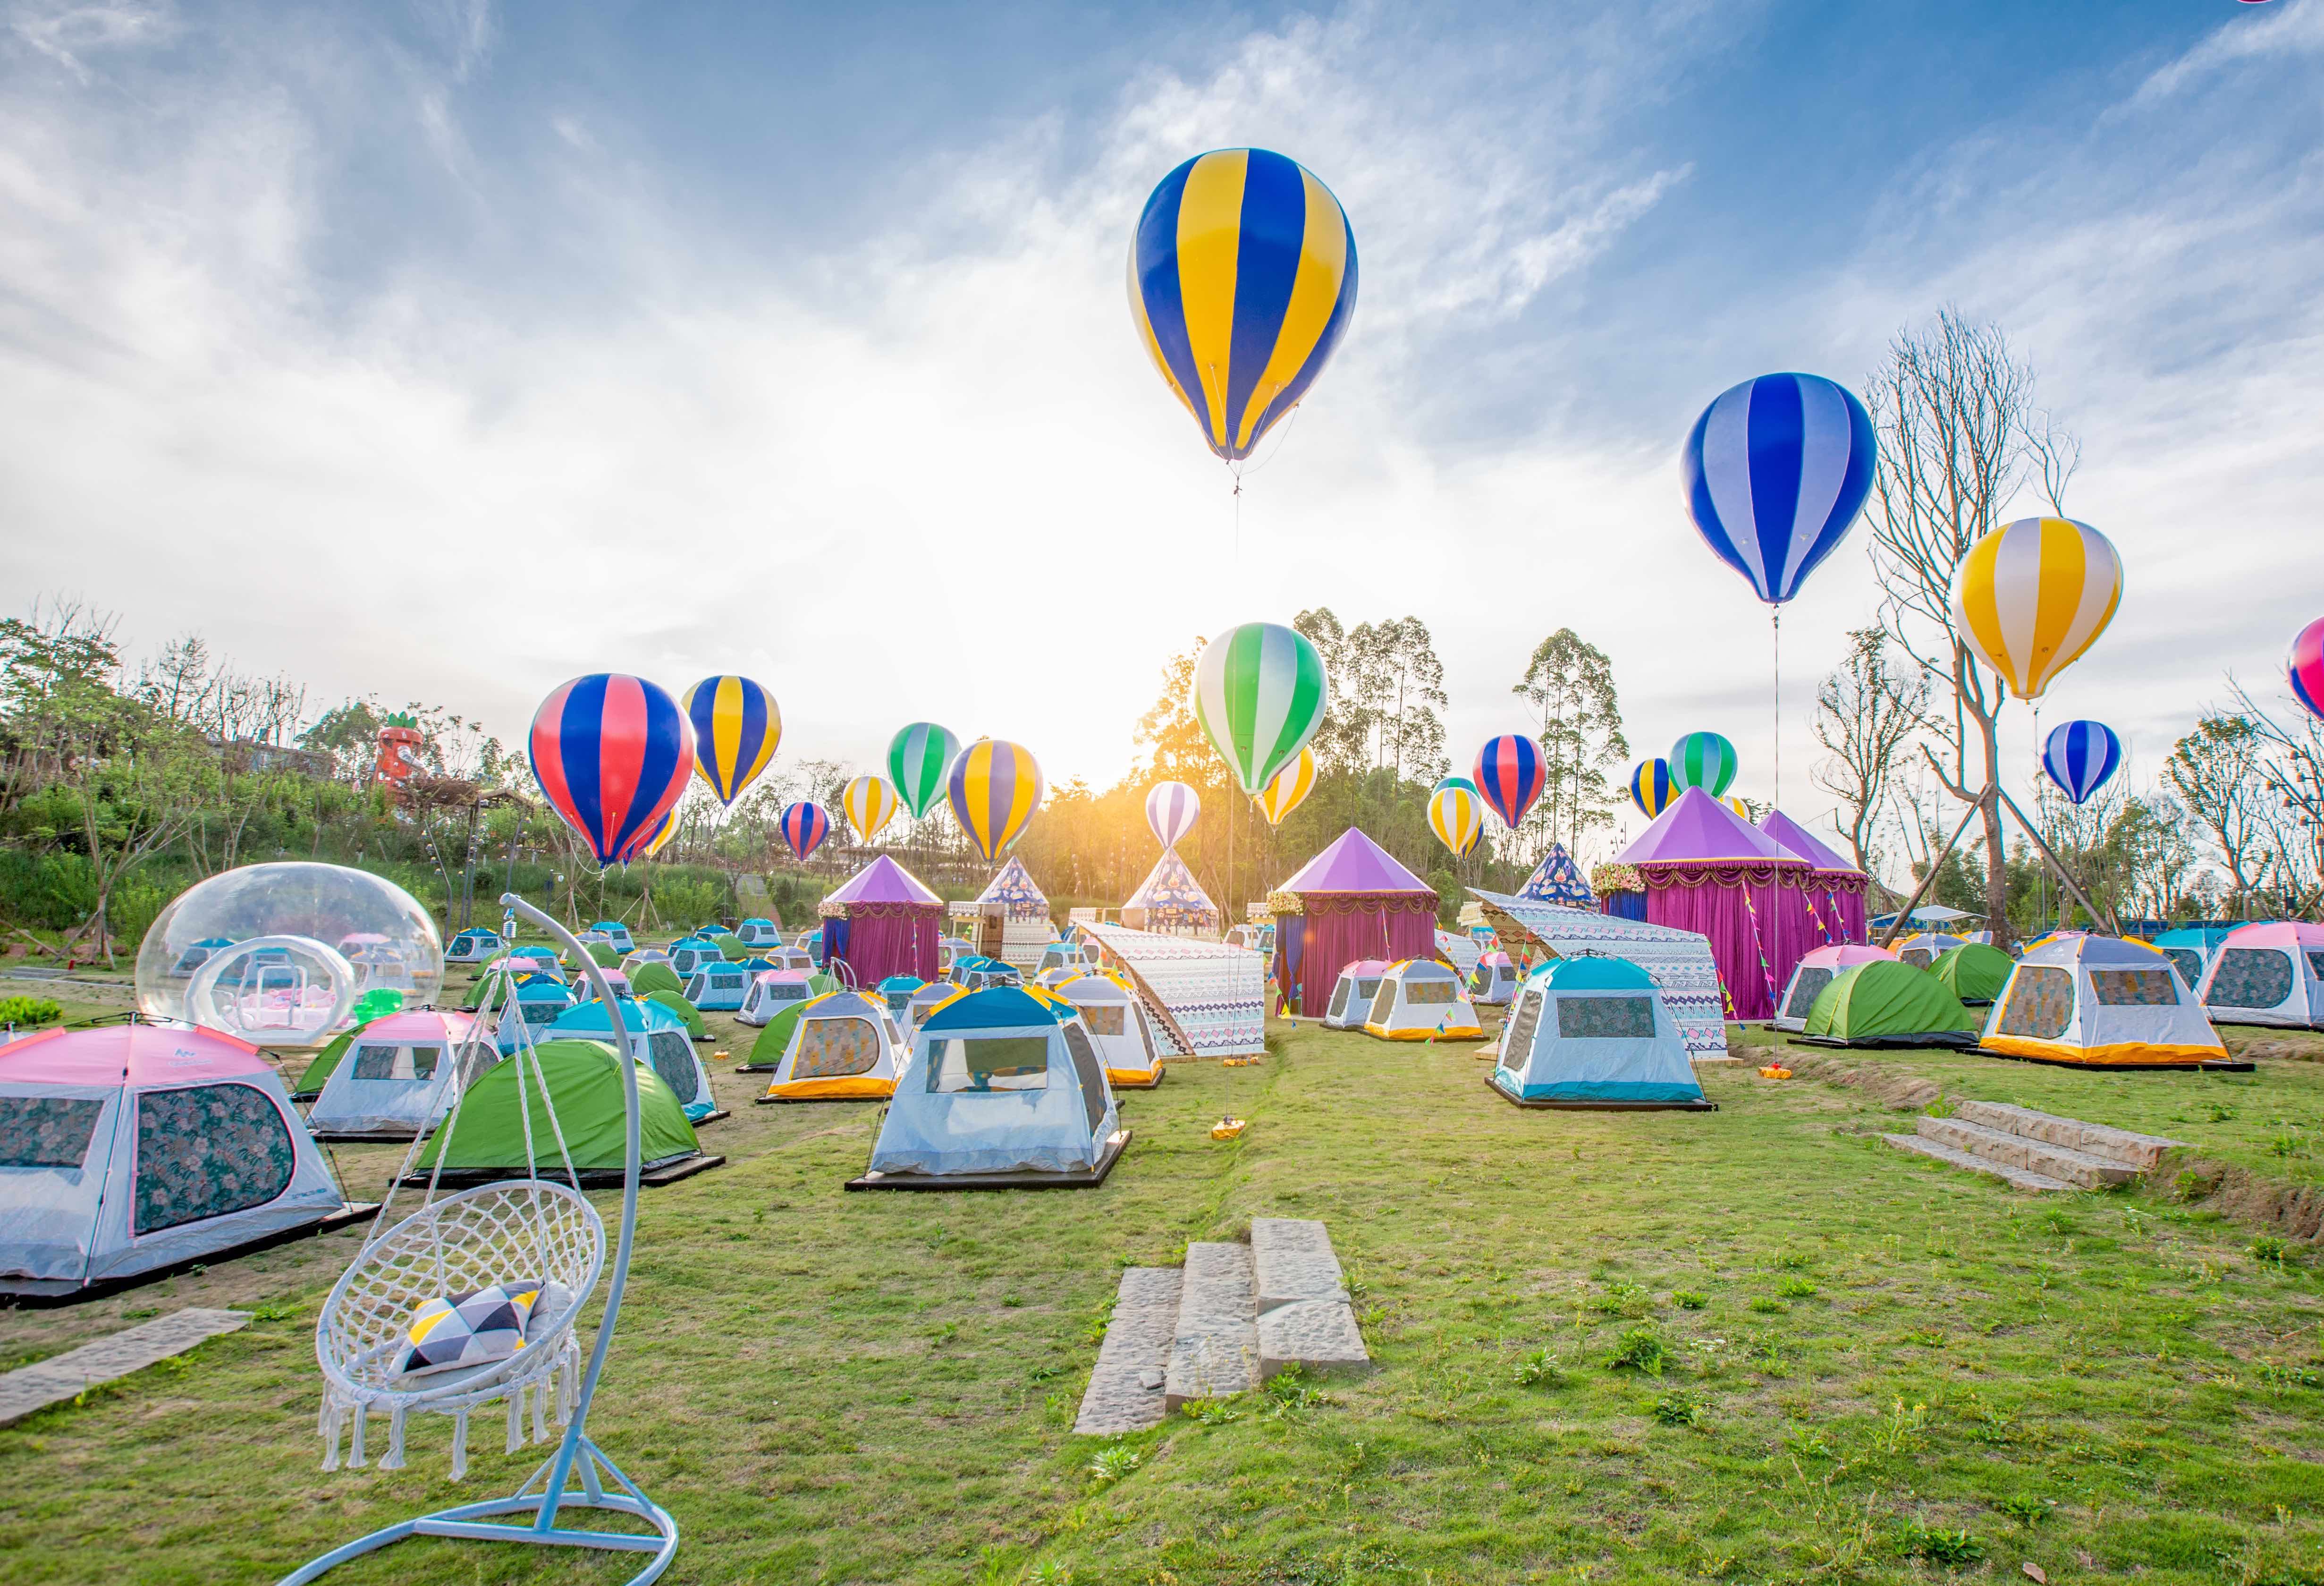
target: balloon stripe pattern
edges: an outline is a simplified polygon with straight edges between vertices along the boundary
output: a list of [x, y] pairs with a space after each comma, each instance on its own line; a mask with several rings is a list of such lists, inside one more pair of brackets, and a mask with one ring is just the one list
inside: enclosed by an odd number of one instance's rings
[[1150, 194], [1134, 233], [1130, 261], [1130, 301], [1140, 338], [1164, 379], [1196, 420], [1213, 453], [1231, 462], [1246, 458], [1267, 430], [1301, 400], [1345, 334], [1357, 295], [1358, 262], [1352, 230], [1338, 201], [1314, 175], [1286, 156], [1256, 149], [1227, 149], [1202, 154], [1172, 171]]
[[1197, 662], [1191, 704], [1198, 721], [1245, 794], [1256, 795], [1301, 751], [1319, 726], [1329, 704], [1328, 682], [1320, 653], [1301, 633], [1279, 624], [1256, 622], [1240, 625], [1207, 643]]
[[1271, 826], [1279, 826], [1282, 821], [1303, 802], [1314, 787], [1318, 772], [1318, 764], [1312, 748], [1303, 747], [1296, 759], [1284, 768], [1257, 798], [1259, 808]]
[[1660, 758], [1646, 761], [1635, 769], [1630, 783], [1630, 790], [1635, 805], [1649, 818], [1656, 817], [1679, 791], [1673, 780], [1669, 762]]
[[1522, 734], [1503, 734], [1490, 739], [1480, 752], [1474, 768], [1474, 781], [1484, 799], [1507, 827], [1516, 829], [1545, 788], [1545, 770], [1537, 743]]
[[901, 803], [892, 785], [884, 778], [866, 773], [852, 779], [844, 790], [842, 801], [844, 814], [856, 831], [860, 842], [870, 843], [892, 818]]
[[805, 862], [829, 836], [831, 823], [827, 811], [813, 801], [797, 801], [786, 807], [778, 820], [779, 833], [797, 858]]
[[2286, 679], [2295, 696], [2310, 715], [2324, 719], [2324, 618], [2319, 618], [2302, 628], [2294, 639], [2286, 660]]
[[659, 825], [651, 832], [629, 857], [640, 859], [650, 858], [669, 844], [676, 833], [679, 825], [678, 808], [674, 806], [665, 816]]
[[1182, 781], [1169, 780], [1158, 784], [1149, 791], [1146, 803], [1146, 815], [1151, 830], [1166, 849], [1172, 849], [1194, 826], [1201, 811], [1198, 791]]
[[1475, 790], [1459, 786], [1441, 787], [1429, 800], [1428, 814], [1431, 827], [1440, 841], [1457, 856], [1466, 857], [1480, 842], [1483, 828], [1482, 800]]
[[2087, 650], [2108, 625], [2119, 604], [2124, 574], [2119, 557], [2105, 536], [2086, 523], [2057, 517], [2019, 520], [1994, 530], [1975, 543], [1956, 568], [1950, 595], [1954, 632], [2023, 699], [2037, 699], [2055, 677]]
[[1819, 376], [1785, 372], [1747, 381], [1720, 394], [1698, 419], [1682, 450], [1682, 472], [1688, 506], [1699, 531], [1712, 551], [1745, 577], [1763, 602], [1776, 605], [1792, 599], [1809, 575], [1837, 548], [1859, 512], [1872, 485], [1877, 446], [1870, 417], [1848, 389]]
[[676, 805], [694, 770], [696, 752], [693, 729], [685, 713], [667, 691], [641, 678], [613, 674], [592, 674], [570, 680], [550, 694], [536, 713], [528, 739], [529, 758], [536, 780], [554, 810], [579, 834], [601, 867], [629, 858]]
[[935, 723], [920, 722], [903, 727], [891, 741], [888, 759], [889, 776], [901, 800], [916, 819], [924, 817], [945, 793], [945, 773], [961, 749], [957, 736]]
[[2109, 779], [2118, 767], [2122, 757], [2119, 739], [2110, 728], [2097, 721], [2074, 720], [2052, 730], [2045, 741], [2042, 761], [2048, 775], [2076, 806], [2083, 805]]
[[694, 729], [699, 772], [724, 805], [730, 806], [764, 770], [775, 754], [781, 734], [780, 713], [771, 694], [758, 683], [738, 675], [706, 678], [687, 689], [681, 702]]
[[1044, 798], [1045, 782], [1035, 758], [1023, 745], [983, 738], [970, 745], [953, 763], [947, 781], [950, 806], [966, 835], [988, 862], [993, 861], [1022, 831]]
[[1701, 788], [1714, 797], [1723, 796], [1735, 779], [1738, 766], [1735, 747], [1721, 734], [1699, 731], [1682, 737], [1674, 747], [1668, 759], [1669, 776], [1675, 788]]

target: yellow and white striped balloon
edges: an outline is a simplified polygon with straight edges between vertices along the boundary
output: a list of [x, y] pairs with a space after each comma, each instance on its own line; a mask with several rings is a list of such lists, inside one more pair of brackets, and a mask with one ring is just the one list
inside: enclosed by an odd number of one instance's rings
[[858, 776], [848, 783], [843, 794], [842, 804], [846, 819], [857, 834], [859, 842], [870, 843], [901, 807], [901, 798], [893, 785], [884, 777], [868, 774]]
[[2107, 627], [2119, 604], [2123, 576], [2120, 558], [2108, 540], [2090, 525], [2056, 516], [2011, 521], [1977, 541], [1957, 567], [1950, 595], [1953, 632], [2022, 698], [2037, 699], [2055, 677], [2087, 650]]
[[1318, 765], [1312, 748], [1303, 746], [1297, 757], [1286, 766], [1256, 798], [1257, 807], [1271, 826], [1276, 826], [1304, 801], [1316, 783]]
[[1466, 786], [1450, 785], [1438, 788], [1428, 804], [1428, 818], [1434, 834], [1457, 856], [1465, 856], [1479, 844], [1484, 825], [1481, 796]]

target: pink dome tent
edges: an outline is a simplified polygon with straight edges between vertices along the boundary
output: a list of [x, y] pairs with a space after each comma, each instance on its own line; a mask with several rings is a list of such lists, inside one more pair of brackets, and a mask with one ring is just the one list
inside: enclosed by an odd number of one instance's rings
[[940, 897], [890, 856], [882, 853], [824, 899], [821, 908], [826, 970], [860, 988], [872, 987], [891, 975], [907, 974], [925, 982], [937, 978], [937, 944], [945, 907]]
[[1351, 827], [1269, 895], [1268, 907], [1277, 922], [1274, 976], [1293, 1013], [1319, 1014], [1326, 1006], [1343, 967], [1374, 957], [1387, 962], [1435, 958], [1435, 927], [1440, 900], [1437, 892], [1359, 829]]
[[1759, 824], [1760, 829], [1812, 867], [1811, 885], [1803, 891], [1812, 911], [1811, 924], [1821, 945], [1861, 944], [1867, 940], [1867, 896], [1870, 878], [1811, 832], [1779, 809], [1773, 809]]
[[1617, 860], [1637, 870], [1646, 884], [1646, 921], [1697, 932], [1707, 937], [1729, 1002], [1729, 1017], [1742, 1020], [1766, 1019], [1774, 1014], [1776, 996], [1802, 956], [1818, 943], [1806, 899], [1814, 882], [1812, 865], [1701, 788], [1685, 788]]

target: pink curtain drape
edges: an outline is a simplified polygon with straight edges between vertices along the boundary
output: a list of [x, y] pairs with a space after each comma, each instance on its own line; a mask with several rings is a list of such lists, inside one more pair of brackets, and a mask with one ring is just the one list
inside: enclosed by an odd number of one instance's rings
[[1648, 922], [1697, 932], [1707, 936], [1729, 1000], [1729, 1017], [1741, 1021], [1773, 1018], [1775, 1000], [1803, 955], [1824, 940], [1808, 907], [1810, 875], [1804, 866], [1669, 864], [1639, 867], [1647, 878]]
[[939, 923], [943, 911], [941, 906], [892, 905], [860, 906], [851, 907], [844, 959], [853, 972], [858, 988], [868, 989], [890, 975], [908, 974], [924, 981], [934, 981], [937, 972]]
[[1327, 894], [1305, 898], [1300, 971], [1295, 979], [1285, 964], [1286, 933], [1278, 931], [1277, 971], [1277, 982], [1297, 993], [1294, 1011], [1306, 1017], [1319, 1017], [1324, 1011], [1342, 969], [1351, 963], [1374, 958], [1388, 961], [1434, 955], [1437, 900], [1434, 894], [1391, 893], [1388, 894]]

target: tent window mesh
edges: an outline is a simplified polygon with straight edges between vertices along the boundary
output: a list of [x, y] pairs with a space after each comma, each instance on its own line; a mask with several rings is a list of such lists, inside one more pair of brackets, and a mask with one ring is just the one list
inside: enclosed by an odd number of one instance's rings
[[683, 1104], [700, 1100], [695, 1060], [687, 1036], [672, 1029], [650, 1032], [647, 1037], [647, 1052], [651, 1067]]
[[137, 1160], [134, 1226], [139, 1235], [265, 1204], [281, 1195], [290, 1183], [297, 1157], [291, 1136], [272, 1100], [253, 1085], [231, 1083], [143, 1093], [138, 1099]]
[[1370, 1022], [1385, 1024], [1392, 1012], [1395, 1001], [1396, 982], [1382, 979], [1378, 984], [1377, 993], [1372, 998], [1369, 1018]]
[[798, 1049], [790, 1077], [795, 1080], [825, 1077], [844, 1077], [868, 1073], [876, 1066], [882, 1048], [880, 1032], [870, 1020], [857, 1018], [825, 1018], [803, 1022], [798, 1034]]
[[1566, 996], [1557, 998], [1558, 1032], [1561, 1039], [1611, 1038], [1649, 1038], [1655, 1034], [1655, 1020], [1651, 996], [1620, 996], [1600, 997]]
[[1092, 1033], [1098, 1036], [1119, 1037], [1126, 1033], [1125, 1007], [1118, 1004], [1107, 1005], [1083, 1005], [1080, 1010], [1084, 1020]]
[[1339, 1019], [1345, 1014], [1350, 999], [1351, 982], [1342, 979], [1335, 986], [1327, 1013], [1328, 1018]]
[[2248, 1009], [2273, 1009], [2290, 997], [2294, 979], [2291, 955], [2278, 949], [2223, 949], [2206, 1000], [2209, 1005]]
[[2095, 999], [2100, 1006], [2177, 1006], [2179, 999], [2173, 979], [2167, 968], [2124, 970], [2092, 970], [2090, 976]]
[[1403, 983], [1406, 1003], [1415, 1006], [1444, 1006], [1452, 1004], [1455, 999], [1458, 986], [1452, 980], [1408, 980]]
[[1903, 962], [1923, 970], [1928, 969], [1932, 962], [1933, 955], [1931, 950], [1926, 948], [1908, 948], [1900, 952], [1898, 955]]
[[2063, 1035], [2071, 1020], [2074, 1005], [2073, 976], [2068, 970], [2054, 967], [2019, 966], [2009, 983], [2000, 1018], [1995, 1027], [1996, 1034], [2055, 1040]]
[[2203, 966], [2200, 955], [2193, 950], [2183, 948], [2163, 949], [2183, 980], [2191, 987], [2199, 982], [2201, 976]]
[[1508, 1066], [1521, 1069], [1526, 1062], [1540, 1015], [1542, 998], [1537, 992], [1521, 992], [1517, 1008], [1512, 1015], [1502, 1043], [1503, 1061]]
[[1088, 1035], [1078, 1023], [1069, 1023], [1061, 1027], [1079, 1079], [1088, 1128], [1093, 1134], [1103, 1121], [1106, 1099], [1106, 1083], [1093, 1044]]
[[933, 1093], [980, 1093], [1046, 1089], [1047, 1082], [1047, 1039], [1042, 1036], [946, 1039], [928, 1067], [928, 1090]]
[[1812, 966], [1799, 969], [1796, 973], [1791, 994], [1786, 1002], [1783, 1016], [1790, 1019], [1804, 1020], [1817, 998], [1834, 978], [1834, 972], [1827, 968]]
[[103, 1099], [26, 1096], [0, 1096], [0, 1167], [83, 1167], [104, 1104]]
[[2310, 950], [2305, 954], [2311, 973], [2319, 979], [2324, 979], [2324, 951]]
[[355, 1054], [353, 1077], [360, 1081], [387, 1081], [396, 1079], [396, 1059], [399, 1049], [392, 1046], [366, 1046], [357, 1047]]

